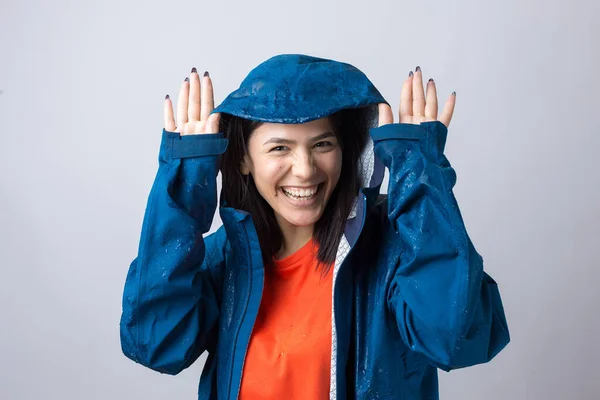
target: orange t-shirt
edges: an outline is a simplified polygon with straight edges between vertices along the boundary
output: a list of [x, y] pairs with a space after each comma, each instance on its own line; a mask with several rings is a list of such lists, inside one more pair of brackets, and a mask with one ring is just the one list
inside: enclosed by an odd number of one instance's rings
[[258, 314], [250, 340], [244, 366], [239, 398], [243, 400], [266, 399], [288, 400], [301, 399], [328, 399], [330, 384], [332, 293], [332, 267], [322, 279], [321, 270], [316, 270], [317, 261], [316, 252], [318, 248], [312, 238], [300, 249], [293, 254], [281, 260], [273, 260], [274, 265], [266, 267], [263, 294]]

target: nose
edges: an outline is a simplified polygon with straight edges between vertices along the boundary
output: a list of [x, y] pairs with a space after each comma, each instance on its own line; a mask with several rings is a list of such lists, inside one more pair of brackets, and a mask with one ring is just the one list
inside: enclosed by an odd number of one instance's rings
[[295, 155], [294, 162], [292, 169], [294, 175], [301, 180], [306, 181], [310, 180], [316, 172], [316, 167], [313, 155], [309, 152], [303, 152]]

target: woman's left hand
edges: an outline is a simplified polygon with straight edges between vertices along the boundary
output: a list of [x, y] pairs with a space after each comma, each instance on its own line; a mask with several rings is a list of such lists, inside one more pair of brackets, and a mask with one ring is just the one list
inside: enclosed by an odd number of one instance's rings
[[[438, 110], [437, 95], [435, 83], [432, 78], [428, 81], [426, 95], [423, 86], [422, 71], [418, 65], [414, 74], [410, 72], [408, 78], [403, 82], [399, 111], [399, 123], [406, 123], [419, 124], [422, 122], [434, 121], [438, 120]], [[442, 112], [439, 117], [439, 121], [448, 127], [450, 123], [454, 110], [457, 93], [453, 92], [445, 104]], [[385, 103], [379, 103], [379, 126], [387, 124], [394, 123], [394, 118], [390, 106]]]

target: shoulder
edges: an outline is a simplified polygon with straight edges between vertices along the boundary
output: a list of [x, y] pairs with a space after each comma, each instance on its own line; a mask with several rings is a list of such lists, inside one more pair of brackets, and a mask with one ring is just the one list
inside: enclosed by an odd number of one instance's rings
[[208, 271], [210, 277], [213, 285], [213, 289], [219, 298], [221, 299], [223, 283], [225, 278], [226, 262], [228, 258], [228, 254], [231, 250], [224, 226], [222, 224], [217, 230], [204, 237], [205, 248], [205, 252], [203, 264], [203, 269]]
[[224, 249], [227, 243], [227, 238], [225, 229], [222, 224], [217, 230], [209, 234], [204, 238], [206, 244], [207, 250], [210, 246], [211, 250]]
[[374, 205], [375, 208], [379, 208], [381, 209], [383, 207], [386, 209], [382, 211], [387, 211], [387, 200], [388, 196], [387, 193], [382, 193], [384, 194], [379, 194], [376, 199]]
[[225, 228], [222, 224], [217, 230], [209, 234], [204, 238], [205, 246], [205, 261], [210, 269], [216, 269], [225, 263], [227, 253], [230, 251], [230, 247]]
[[366, 217], [367, 219], [366, 223], [384, 224], [387, 220], [388, 199], [388, 195], [385, 193], [378, 195], [375, 199], [370, 206]]
[[387, 215], [388, 194], [379, 194], [372, 202], [369, 206], [365, 219], [361, 235], [363, 241], [370, 249], [374, 250], [373, 244], [377, 244], [375, 247], [381, 247], [383, 243], [383, 237], [389, 228], [389, 221]]

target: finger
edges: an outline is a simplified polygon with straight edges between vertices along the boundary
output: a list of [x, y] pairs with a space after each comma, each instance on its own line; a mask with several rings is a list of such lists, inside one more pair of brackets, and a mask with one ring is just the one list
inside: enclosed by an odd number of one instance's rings
[[219, 133], [220, 113], [214, 113], [209, 116], [207, 120], [206, 129], [207, 133]]
[[400, 122], [411, 122], [412, 116], [412, 107], [413, 103], [412, 94], [412, 84], [413, 74], [410, 70], [409, 77], [405, 79], [402, 88], [400, 104], [399, 115]]
[[456, 99], [456, 92], [453, 92], [445, 104], [444, 108], [440, 116], [440, 122], [442, 122], [447, 128], [449, 125], [454, 111]]
[[186, 133], [182, 131], [183, 127], [188, 121], [188, 109], [189, 87], [189, 78], [186, 77], [184, 81], [181, 85], [178, 98], [177, 111], [177, 125], [180, 129], [182, 133]]
[[380, 126], [393, 123], [394, 122], [392, 109], [391, 108], [388, 104], [384, 103], [379, 103], [378, 106], [379, 115], [378, 122], [378, 126]]
[[211, 114], [214, 108], [214, 93], [213, 88], [212, 81], [207, 70], [204, 74], [202, 84], [202, 95], [201, 116], [201, 120], [207, 120]]
[[425, 113], [426, 121], [436, 121], [438, 113], [437, 92], [435, 83], [433, 79], [430, 79], [427, 84], [426, 96]]
[[425, 101], [423, 85], [422, 76], [422, 72], [419, 66], [417, 66], [412, 82], [413, 102], [413, 116], [418, 117], [424, 116], [425, 106]]
[[200, 112], [201, 108], [200, 99], [200, 80], [197, 71], [194, 66], [191, 71], [190, 78], [190, 82], [189, 103], [187, 112], [188, 114], [188, 121], [200, 121]]
[[164, 121], [165, 129], [168, 131], [174, 132], [176, 128], [175, 119], [174, 119], [172, 102], [171, 101], [170, 96], [167, 94], [165, 98], [164, 105]]

